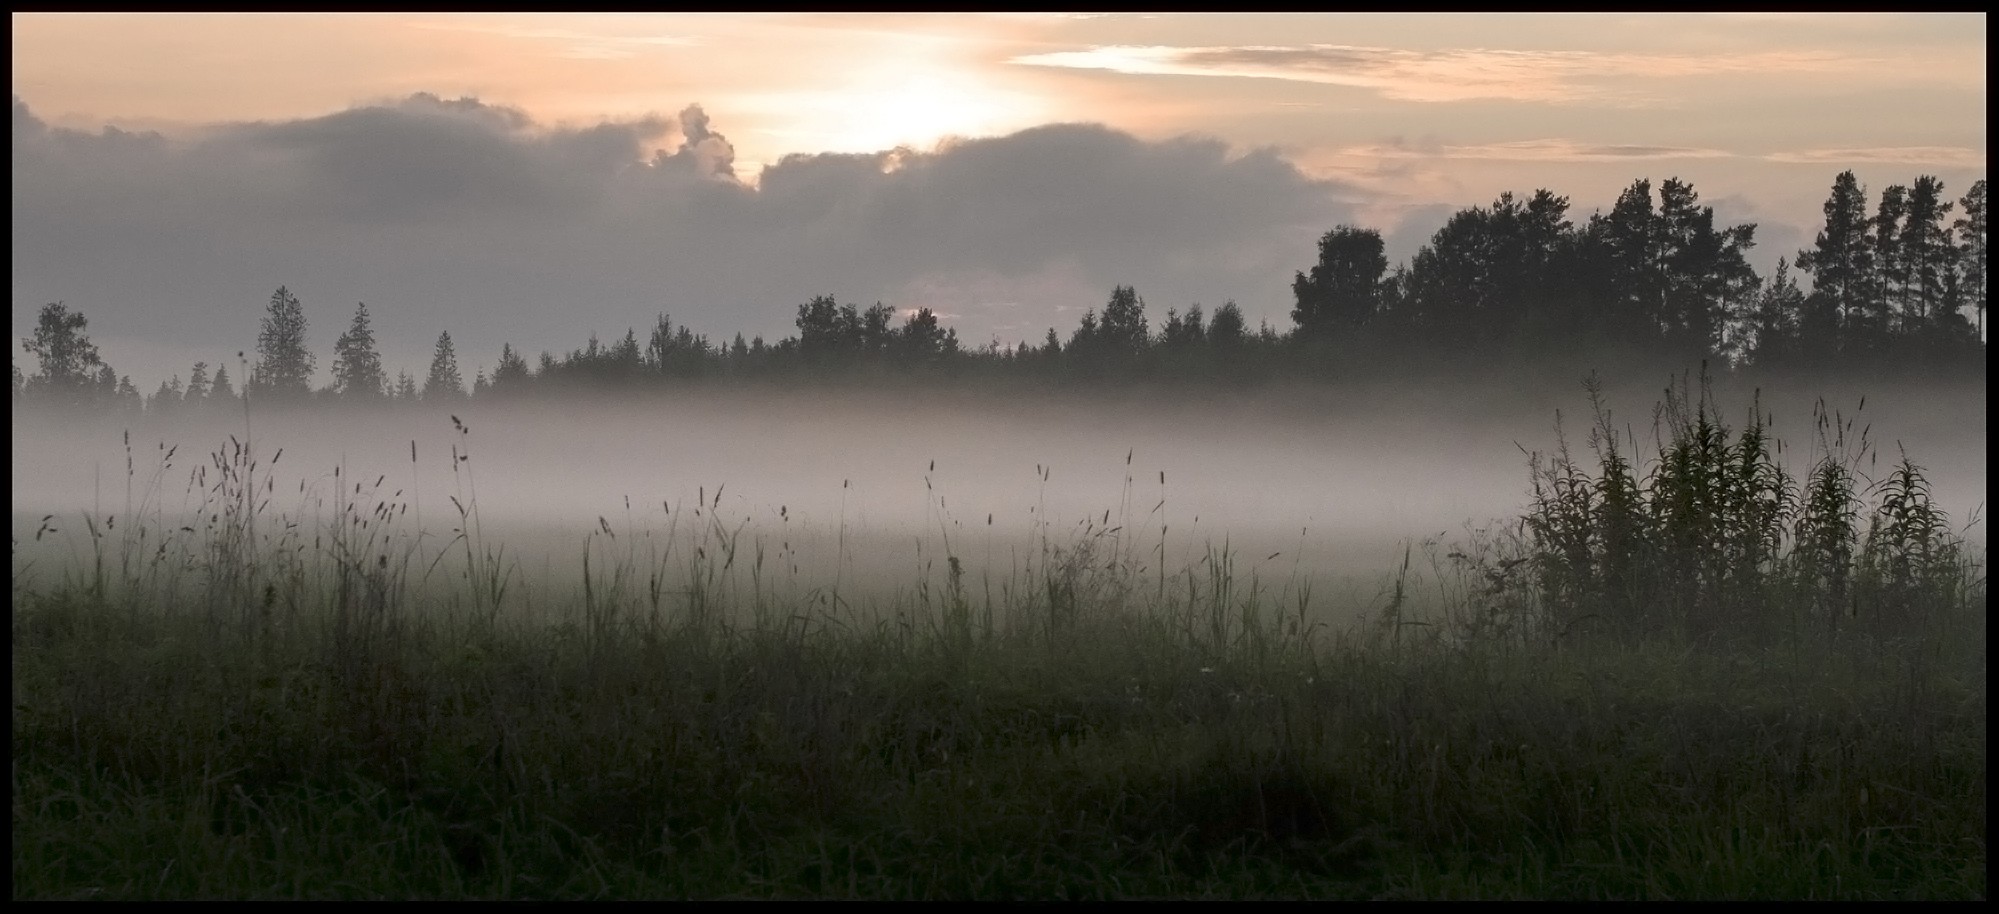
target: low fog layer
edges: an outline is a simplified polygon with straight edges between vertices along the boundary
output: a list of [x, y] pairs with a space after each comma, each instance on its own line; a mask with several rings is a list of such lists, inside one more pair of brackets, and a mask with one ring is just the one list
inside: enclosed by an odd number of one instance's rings
[[[1517, 518], [1527, 501], [1526, 450], [1553, 449], [1555, 409], [1562, 410], [1572, 449], [1586, 455], [1587, 401], [1579, 387], [1554, 391], [1293, 389], [1227, 395], [1141, 391], [1082, 400], [950, 392], [727, 393], [612, 403], [466, 404], [455, 412], [469, 430], [461, 435], [444, 411], [252, 413], [247, 430], [271, 482], [270, 510], [306, 520], [333, 515], [334, 468], [369, 497], [414, 502], [433, 544], [449, 540], [458, 519], [450, 497], [476, 503], [488, 541], [509, 543], [525, 571], [569, 568], [580, 558], [584, 536], [608, 526], [626, 540], [719, 521], [776, 554], [788, 547], [803, 576], [830, 571], [835, 547], [856, 567], [890, 581], [949, 549], [979, 573], [989, 561], [998, 577], [1043, 535], [1060, 546], [1107, 527], [1127, 527], [1117, 542], [1154, 569], [1163, 523], [1170, 571], [1225, 543], [1266, 578], [1325, 573], [1365, 582], [1393, 568], [1407, 543], [1463, 537], [1467, 526]], [[189, 474], [247, 428], [240, 412], [174, 421], [46, 421], [16, 413], [13, 428], [14, 537], [29, 550], [45, 513], [71, 537], [82, 534], [79, 512], [129, 513], [124, 434], [131, 433], [131, 501], [161, 521], [200, 500]], [[1985, 501], [1985, 401], [1982, 387], [1872, 391], [1858, 413], [1860, 391], [1828, 391], [1830, 402], [1868, 425], [1885, 473], [1899, 443], [1927, 470], [1938, 502], [1960, 524]], [[1766, 390], [1788, 468], [1802, 473], [1812, 453], [1812, 394]], [[1617, 420], [1649, 444], [1658, 386], [1633, 385], [1608, 393]], [[1725, 421], [1739, 428], [1749, 393], [1719, 389]], [[453, 448], [471, 458], [452, 471]], [[177, 448], [170, 470], [160, 471], [168, 448]]]

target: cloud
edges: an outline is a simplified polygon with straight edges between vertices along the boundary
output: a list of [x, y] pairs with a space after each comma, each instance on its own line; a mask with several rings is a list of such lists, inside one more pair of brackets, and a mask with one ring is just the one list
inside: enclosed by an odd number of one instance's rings
[[594, 331], [609, 339], [664, 312], [712, 338], [789, 335], [796, 306], [816, 295], [950, 313], [965, 340], [1038, 338], [1052, 324], [1067, 332], [1082, 309], [1101, 306], [1114, 284], [1136, 284], [1155, 310], [1236, 298], [1250, 315], [1283, 322], [1291, 272], [1310, 261], [1318, 235], [1352, 215], [1350, 187], [1307, 177], [1271, 149], [1240, 151], [1217, 139], [1190, 136], [1151, 142], [1096, 124], [1060, 124], [918, 150], [793, 156], [766, 168], [753, 185], [735, 175], [733, 145], [698, 104], [665, 116], [551, 127], [503, 105], [419, 95], [298, 120], [213, 125], [180, 140], [107, 128], [95, 133], [52, 127], [14, 100], [14, 325], [19, 336], [45, 301], [65, 300], [86, 314], [108, 359], [148, 389], [202, 351], [212, 364], [253, 343], [269, 293], [283, 283], [303, 299], [322, 366], [358, 300], [368, 302], [389, 367], [420, 373], [439, 330], [450, 330], [469, 373], [508, 342], [528, 352], [577, 348]]
[[1492, 99], [1545, 103], [1658, 104], [1629, 86], [1611, 85], [1611, 80], [1680, 78], [1740, 73], [1837, 73], [1867, 62], [1846, 56], [1814, 52], [1762, 52], [1709, 55], [1670, 55], [1564, 51], [1525, 51], [1486, 49], [1423, 50], [1326, 44], [1309, 45], [1189, 47], [1116, 45], [1016, 56], [1009, 62], [1021, 65], [1100, 70], [1131, 74], [1275, 79], [1370, 89], [1392, 100], [1436, 103]]
[[1567, 162], [1660, 159], [1707, 159], [1736, 157], [1735, 153], [1720, 149], [1658, 145], [1589, 143], [1559, 137], [1501, 143], [1461, 145], [1446, 144], [1432, 140], [1415, 143], [1397, 140], [1370, 145], [1347, 147], [1340, 154], [1379, 158], [1432, 158]]
[[570, 29], [459, 22], [417, 22], [407, 27], [431, 31], [457, 32], [490, 35], [527, 41], [553, 42], [563, 46], [556, 56], [584, 60], [621, 60], [635, 58], [644, 50], [665, 47], [683, 47], [698, 44], [698, 40], [689, 36], [670, 34], [597, 34]]
[[1774, 153], [1763, 157], [1774, 162], [1813, 164], [1877, 163], [1920, 164], [1953, 167], [1982, 168], [1987, 160], [1983, 151], [1963, 147], [1947, 146], [1900, 147], [1828, 148]]

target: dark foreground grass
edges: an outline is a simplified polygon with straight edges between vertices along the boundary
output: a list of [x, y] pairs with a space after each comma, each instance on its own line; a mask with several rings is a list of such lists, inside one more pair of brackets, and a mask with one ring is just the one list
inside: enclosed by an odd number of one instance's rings
[[1865, 491], [1835, 430], [1801, 481], [1776, 466], [1755, 413], [1740, 436], [1711, 420], [1705, 399], [1665, 417], [1657, 461], [1635, 466], [1600, 410], [1594, 474], [1563, 453], [1537, 473], [1532, 514], [1451, 554], [1441, 605], [1418, 613], [1406, 565], [1367, 625], [1342, 634], [1308, 622], [1308, 591], [1239, 580], [1226, 547], [1178, 574], [1144, 573], [1129, 518], [1053, 543], [976, 597], [940, 520], [946, 577], [876, 601], [851, 589], [773, 585], [762, 541], [713, 518], [717, 500], [678, 511], [663, 540], [601, 528], [574, 594], [546, 582], [533, 608], [514, 564], [481, 541], [468, 454], [453, 449], [455, 538], [437, 545], [397, 531], [403, 505], [335, 473], [331, 523], [265, 514], [274, 485], [248, 446], [234, 443], [190, 477], [191, 524], [127, 496], [123, 527], [86, 518], [89, 554], [54, 570], [16, 556], [12, 622], [14, 898], [1983, 898], [1987, 891], [1984, 553], [1949, 532], [1910, 461]]
[[325, 636], [244, 635], [201, 618], [130, 613], [73, 593], [17, 608], [13, 631], [13, 881], [15, 898], [620, 898], [653, 897], [945, 898], [1312, 897], [1339, 898], [1979, 898], [1987, 893], [1983, 629], [1925, 642], [1722, 652], [1641, 645], [1594, 651], [1422, 645], [1392, 650], [1325, 639], [1314, 649], [1199, 649], [1138, 618], [1080, 622], [1062, 638], [943, 639], [837, 626], [783, 635], [638, 625], [591, 639], [572, 629], [409, 627], [361, 652]]

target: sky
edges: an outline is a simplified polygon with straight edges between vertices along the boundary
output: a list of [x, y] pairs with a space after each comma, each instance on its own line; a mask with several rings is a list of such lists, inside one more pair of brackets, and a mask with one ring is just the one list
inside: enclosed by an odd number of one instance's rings
[[42, 305], [59, 300], [86, 315], [101, 353], [146, 392], [198, 361], [235, 366], [280, 284], [303, 301], [323, 383], [335, 341], [365, 301], [388, 369], [422, 376], [439, 332], [449, 331], [467, 378], [510, 343], [532, 356], [646, 332], [660, 312], [714, 340], [791, 335], [797, 306], [816, 296], [937, 311], [966, 344], [1038, 342], [1052, 326], [1064, 336], [1118, 284], [1135, 285], [1156, 325], [1169, 309], [1237, 301], [1251, 321], [1288, 329], [1292, 274], [1314, 262], [1317, 237], [1341, 223], [1381, 230], [1392, 262], [1404, 262], [1456, 210], [1544, 187], [1566, 196], [1579, 223], [1638, 178], [1688, 180], [1724, 225], [1755, 222], [1759, 270], [1810, 245], [1835, 174], [1851, 168], [1869, 192], [1936, 174], [1953, 200], [1986, 172], [1986, 23], [1984, 14], [1198, 14], [174, 14], [13, 14], [13, 335], [29, 336]]

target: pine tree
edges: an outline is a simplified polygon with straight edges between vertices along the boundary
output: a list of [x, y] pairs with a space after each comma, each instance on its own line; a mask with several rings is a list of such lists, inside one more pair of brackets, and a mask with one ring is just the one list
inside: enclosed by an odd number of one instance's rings
[[343, 397], [365, 401], [378, 401], [384, 397], [387, 379], [375, 346], [375, 341], [365, 303], [359, 303], [349, 330], [340, 337], [336, 344], [336, 360], [333, 368], [335, 392]]
[[1892, 185], [1883, 191], [1879, 205], [1872, 220], [1869, 238], [1874, 268], [1868, 288], [1869, 294], [1860, 308], [1855, 311], [1849, 326], [1850, 336], [1858, 345], [1855, 351], [1877, 356], [1885, 350], [1895, 323], [1894, 316], [1907, 310], [1906, 298], [1909, 279], [1909, 273], [1900, 242], [1901, 229], [1907, 212], [1907, 187]]
[[399, 371], [394, 397], [396, 401], [405, 403], [414, 402], [418, 399], [418, 391], [414, 379], [406, 370]]
[[258, 339], [259, 362], [253, 376], [257, 393], [285, 399], [302, 399], [310, 393], [315, 360], [305, 343], [307, 323], [298, 299], [281, 285], [272, 296]]
[[1751, 362], [1759, 366], [1787, 365], [1796, 362], [1801, 352], [1799, 338], [1807, 299], [1790, 273], [1790, 266], [1785, 258], [1780, 258], [1775, 271], [1764, 286], [1752, 318], [1752, 337], [1749, 341]]
[[1698, 206], [1698, 195], [1691, 185], [1670, 177], [1660, 187], [1660, 218], [1664, 231], [1665, 328], [1669, 336], [1703, 355], [1725, 353], [1731, 343], [1726, 333], [1754, 297], [1759, 282], [1746, 259], [1746, 250], [1753, 246], [1754, 224], [1715, 229], [1713, 207]]
[[1809, 297], [1806, 316], [1800, 329], [1801, 339], [1809, 357], [1817, 358], [1853, 348], [1850, 331], [1858, 314], [1865, 309], [1874, 268], [1873, 250], [1868, 241], [1869, 222], [1866, 213], [1866, 193], [1850, 170], [1838, 175], [1823, 210], [1825, 222], [1812, 249], [1798, 253], [1795, 263], [1799, 269], [1813, 277], [1813, 291]]
[[1983, 322], [1987, 301], [1987, 213], [1986, 209], [1987, 187], [1986, 180], [1980, 178], [1960, 201], [1963, 216], [1954, 223], [1958, 241], [1959, 298], [1964, 306], [1970, 306], [1976, 314], [1976, 337], [1982, 341], [1985, 335]]
[[421, 398], [426, 401], [446, 401], [463, 399], [465, 395], [464, 384], [456, 360], [451, 340], [447, 331], [440, 334]]
[[1903, 333], [1924, 333], [1941, 328], [1945, 314], [1947, 294], [1953, 285], [1956, 253], [1951, 237], [1951, 226], [1945, 221], [1954, 205], [1944, 196], [1944, 186], [1937, 177], [1925, 175], [1917, 178], [1906, 198], [1905, 220], [1897, 244], [1906, 279], [1901, 318]]
[[1650, 181], [1640, 179], [1623, 191], [1608, 215], [1592, 215], [1586, 235], [1601, 253], [1603, 281], [1610, 297], [1610, 312], [1604, 320], [1613, 337], [1628, 342], [1656, 339], [1665, 315], [1664, 250], [1664, 225], [1654, 206]]

